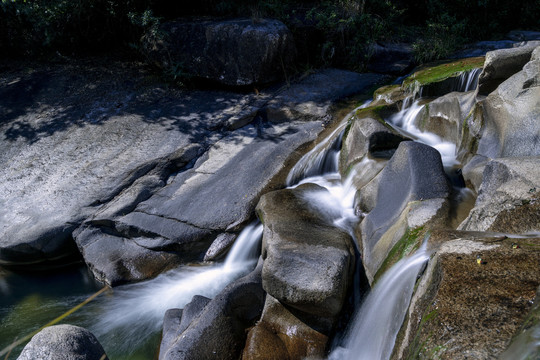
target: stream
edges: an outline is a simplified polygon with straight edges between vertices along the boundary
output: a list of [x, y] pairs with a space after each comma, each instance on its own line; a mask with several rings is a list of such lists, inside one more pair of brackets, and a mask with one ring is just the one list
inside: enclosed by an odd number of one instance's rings
[[[67, 323], [86, 327], [95, 334], [112, 360], [155, 358], [164, 314], [169, 308], [183, 308], [196, 294], [212, 298], [232, 281], [248, 273], [254, 268], [259, 256], [258, 251], [263, 228], [256, 222], [249, 225], [241, 232], [223, 263], [187, 265], [165, 273], [150, 281], [116, 287], [68, 318]], [[102, 287], [91, 278], [86, 268], [79, 266], [39, 275], [0, 272], [0, 350], [10, 345], [15, 339], [26, 335], [81, 302]], [[418, 274], [429, 256], [424, 246], [412, 256], [399, 262], [380, 279], [355, 314], [344, 339], [331, 354], [329, 359], [388, 359], [392, 351], [394, 340], [404, 318]], [[354, 237], [354, 229], [359, 219], [355, 213], [353, 204], [356, 190], [351, 181], [356, 174], [350, 174], [347, 179], [342, 179], [338, 171], [340, 148], [349, 113], [331, 134], [301, 158], [291, 171], [287, 179], [287, 187], [295, 187], [304, 183], [315, 183], [329, 190], [326, 195], [314, 195], [313, 201], [319, 211], [328, 213], [334, 220], [334, 224], [346, 230]], [[415, 125], [415, 119], [422, 108], [418, 99], [412, 97], [404, 102], [403, 109], [388, 120], [395, 127], [419, 141], [435, 147], [441, 154], [445, 167], [456, 166], [455, 145], [444, 141], [437, 135], [420, 131]], [[470, 72], [459, 81], [459, 91], [466, 91], [476, 86], [478, 73]], [[20, 352], [22, 346], [12, 351], [11, 360]]]

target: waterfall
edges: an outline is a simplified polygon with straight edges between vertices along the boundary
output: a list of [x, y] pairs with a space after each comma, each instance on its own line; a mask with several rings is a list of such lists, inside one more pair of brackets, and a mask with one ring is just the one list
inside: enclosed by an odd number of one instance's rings
[[410, 257], [402, 259], [386, 272], [377, 282], [358, 310], [350, 324], [342, 345], [334, 350], [329, 356], [329, 360], [386, 360], [390, 358], [397, 334], [402, 324], [406, 314], [418, 275], [429, 257], [426, 247], [426, 241], [421, 248]]
[[259, 223], [250, 224], [239, 234], [224, 263], [206, 266], [183, 266], [177, 269], [162, 274], [154, 279], [145, 282], [121, 286], [114, 289], [113, 297], [103, 299], [89, 310], [88, 318], [97, 318], [96, 322], [88, 325], [89, 329], [98, 337], [109, 355], [114, 353], [123, 354], [128, 354], [139, 347], [161, 329], [163, 316], [168, 309], [175, 308], [182, 308], [191, 300], [194, 295], [202, 295], [208, 297], [213, 297], [221, 291], [229, 283], [247, 273], [255, 266], [258, 256], [258, 248], [262, 234], [263, 226]]

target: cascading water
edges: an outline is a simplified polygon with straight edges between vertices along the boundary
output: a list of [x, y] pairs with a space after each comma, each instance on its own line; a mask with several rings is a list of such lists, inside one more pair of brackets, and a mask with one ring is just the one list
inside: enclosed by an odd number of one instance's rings
[[426, 249], [426, 241], [421, 248], [411, 256], [403, 259], [398, 262], [381, 277], [366, 298], [350, 325], [342, 345], [333, 351], [329, 356], [329, 360], [386, 360], [390, 358], [396, 337], [405, 317], [418, 275], [425, 263], [429, 257], [429, 253]]
[[261, 224], [257, 223], [248, 226], [239, 234], [224, 263], [208, 266], [184, 266], [163, 274], [152, 280], [141, 283], [121, 286], [114, 289], [114, 296], [109, 299], [102, 299], [100, 303], [94, 304], [100, 310], [89, 309], [93, 316], [97, 318], [96, 322], [87, 326], [100, 340], [108, 354], [128, 354], [139, 346], [161, 329], [162, 320], [165, 312], [172, 308], [182, 308], [191, 300], [194, 295], [202, 295], [208, 297], [213, 297], [232, 281], [249, 272], [255, 266], [258, 256], [258, 248], [263, 228]]

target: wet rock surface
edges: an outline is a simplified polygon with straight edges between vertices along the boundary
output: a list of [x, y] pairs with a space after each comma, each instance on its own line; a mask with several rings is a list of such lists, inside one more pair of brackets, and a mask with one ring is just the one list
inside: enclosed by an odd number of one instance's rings
[[18, 358], [18, 360], [33, 360], [37, 359], [50, 360], [104, 360], [108, 359], [102, 347], [94, 335], [87, 330], [83, 328], [71, 325], [58, 325], [45, 328], [33, 337], [31, 341], [27, 344]]

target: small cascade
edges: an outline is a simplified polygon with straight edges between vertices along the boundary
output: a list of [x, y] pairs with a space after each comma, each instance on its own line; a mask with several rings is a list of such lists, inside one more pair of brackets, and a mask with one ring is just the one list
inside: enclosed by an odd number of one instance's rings
[[255, 265], [259, 255], [258, 249], [263, 229], [262, 223], [255, 223], [248, 226], [240, 233], [223, 264], [204, 266], [183, 266], [177, 269], [162, 274], [156, 278], [145, 282], [121, 286], [114, 289], [114, 296], [109, 299], [105, 298], [89, 309], [88, 319], [97, 318], [96, 322], [88, 325], [89, 329], [100, 339], [108, 354], [129, 354], [161, 330], [163, 316], [168, 309], [175, 308], [183, 308], [196, 294], [212, 298], [231, 282], [249, 272]]
[[419, 100], [413, 100], [413, 97], [409, 97], [404, 100], [402, 109], [388, 120], [388, 122], [405, 135], [410, 137], [417, 141], [430, 146], [438, 150], [441, 156], [444, 167], [451, 167], [457, 164], [456, 155], [456, 146], [454, 143], [444, 140], [436, 134], [420, 130], [416, 125], [418, 122], [418, 116], [421, 115], [425, 105], [421, 105]]
[[317, 176], [319, 175], [338, 172], [339, 157], [344, 131], [347, 125], [347, 120], [359, 109], [367, 107], [372, 101], [367, 101], [355, 109], [345, 116], [343, 121], [339, 125], [332, 133], [310, 151], [303, 156], [294, 166], [289, 173], [286, 182], [287, 186], [291, 187], [306, 178]]
[[458, 78], [458, 83], [456, 89], [452, 91], [465, 92], [471, 91], [476, 89], [478, 85], [478, 80], [480, 75], [482, 71], [482, 68], [476, 68], [469, 71], [463, 72]]
[[386, 360], [390, 358], [398, 332], [404, 320], [413, 292], [417, 278], [430, 255], [426, 248], [426, 241], [421, 248], [410, 257], [402, 259], [386, 272], [377, 282], [358, 310], [349, 326], [348, 330], [342, 344], [330, 353], [329, 360]]

